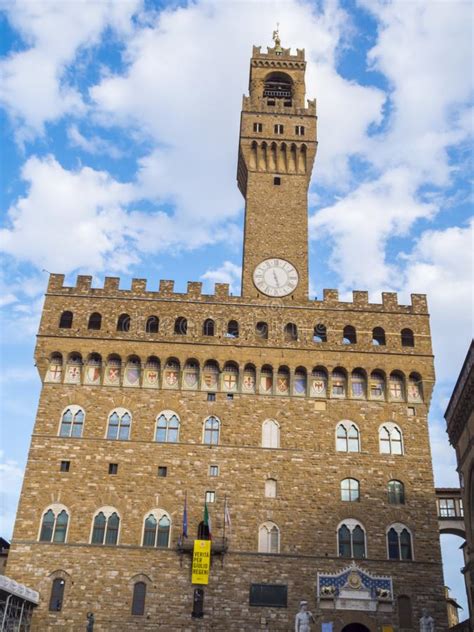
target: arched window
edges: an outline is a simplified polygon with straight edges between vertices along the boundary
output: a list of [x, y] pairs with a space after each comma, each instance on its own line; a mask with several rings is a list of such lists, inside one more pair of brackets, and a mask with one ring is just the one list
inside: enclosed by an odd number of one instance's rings
[[353, 478], [346, 478], [341, 481], [341, 500], [344, 501], [354, 502], [360, 500], [360, 490], [359, 481]]
[[65, 505], [55, 504], [51, 506], [43, 513], [40, 530], [39, 541], [44, 542], [52, 542], [65, 543], [67, 531], [69, 517], [69, 513]]
[[63, 367], [63, 363], [62, 354], [56, 352], [51, 355], [48, 369], [45, 380], [47, 382], [59, 383], [61, 382]]
[[380, 327], [377, 327], [373, 329], [372, 336], [372, 344], [376, 346], [382, 346], [386, 345], [386, 338], [384, 329]]
[[237, 321], [235, 320], [230, 320], [228, 323], [226, 336], [232, 338], [238, 338], [239, 336], [239, 325]]
[[111, 354], [108, 358], [104, 376], [104, 384], [112, 386], [120, 386], [121, 370], [121, 357], [115, 354]]
[[59, 322], [59, 328], [70, 329], [72, 328], [73, 318], [73, 313], [70, 311], [64, 311], [61, 315]]
[[223, 389], [227, 392], [233, 392], [237, 391], [238, 385], [238, 380], [239, 372], [238, 365], [233, 362], [226, 362], [223, 369], [222, 382]]
[[287, 323], [284, 328], [284, 337], [285, 341], [297, 341], [298, 337], [297, 327], [295, 323]]
[[85, 416], [84, 410], [78, 406], [74, 405], [70, 406], [62, 413], [60, 425], [59, 436], [66, 437], [81, 437], [82, 435]]
[[347, 380], [345, 370], [338, 368], [333, 371], [332, 376], [332, 397], [346, 397], [346, 386]]
[[411, 402], [423, 402], [422, 380], [420, 375], [416, 373], [411, 373], [408, 380], [408, 400]]
[[246, 364], [244, 370], [242, 385], [242, 391], [249, 393], [254, 393], [256, 386], [256, 373], [255, 366], [251, 364]]
[[407, 560], [413, 560], [412, 551], [412, 542], [411, 533], [404, 524], [396, 523], [387, 528], [387, 542], [388, 558], [398, 560], [398, 559]]
[[327, 389], [328, 377], [327, 372], [324, 367], [315, 367], [312, 372], [311, 379], [311, 396], [318, 397], [327, 397]]
[[354, 327], [352, 326], [345, 326], [343, 332], [343, 344], [354, 344], [357, 342], [356, 331]]
[[148, 513], [144, 521], [143, 542], [143, 546], [162, 547], [169, 547], [171, 522], [169, 514], [160, 509], [154, 509]]
[[220, 422], [218, 418], [213, 416], [210, 416], [205, 420], [204, 425], [203, 443], [209, 445], [217, 445], [219, 442], [220, 426]]
[[209, 360], [204, 364], [203, 373], [203, 387], [205, 390], [216, 391], [219, 385], [219, 366], [217, 362], [213, 360]]
[[174, 333], [177, 335], [185, 335], [187, 334], [188, 324], [187, 319], [183, 317], [179, 317], [175, 320], [174, 329]]
[[204, 321], [203, 328], [203, 336], [214, 336], [215, 334], [215, 325], [214, 320], [213, 320], [209, 318]]
[[157, 316], [153, 315], [149, 316], [146, 322], [146, 326], [145, 329], [146, 333], [155, 334], [159, 332], [159, 319]]
[[146, 582], [139, 581], [134, 584], [133, 593], [131, 614], [134, 615], [140, 616], [144, 615], [145, 610], [146, 586]]
[[157, 442], [172, 443], [178, 442], [180, 421], [178, 416], [173, 410], [164, 410], [157, 417], [155, 439]]
[[280, 547], [280, 534], [278, 526], [272, 522], [266, 522], [259, 526], [259, 530], [258, 551], [262, 553], [279, 553]]
[[356, 369], [352, 371], [351, 378], [351, 393], [353, 398], [366, 398], [366, 380], [364, 372], [360, 369]]
[[88, 329], [91, 330], [99, 330], [101, 329], [101, 325], [102, 317], [100, 313], [95, 312], [90, 315], [88, 323]]
[[58, 612], [62, 610], [63, 600], [64, 599], [65, 581], [63, 578], [55, 578], [52, 583], [52, 586], [49, 604], [49, 611], [54, 612]]
[[265, 497], [270, 498], [276, 498], [277, 494], [277, 483], [276, 479], [271, 478], [267, 478], [265, 482]]
[[124, 313], [119, 316], [117, 323], [117, 331], [122, 332], [127, 332], [130, 330], [131, 320], [130, 316]]
[[288, 366], [280, 366], [278, 370], [277, 377], [276, 385], [277, 393], [280, 395], [288, 395], [290, 387], [290, 372]]
[[355, 424], [349, 421], [343, 421], [338, 424], [336, 432], [336, 450], [342, 452], [360, 452], [360, 437], [359, 430]]
[[259, 321], [256, 325], [255, 332], [256, 330], [256, 335], [261, 339], [268, 339], [268, 325], [267, 323], [263, 321]]
[[122, 408], [118, 408], [113, 410], [109, 416], [107, 434], [106, 438], [114, 440], [129, 440], [130, 429], [132, 418], [130, 412]]
[[327, 330], [325, 325], [320, 323], [314, 327], [313, 337], [313, 341], [318, 343], [322, 343], [327, 342]]
[[261, 370], [260, 375], [260, 393], [265, 394], [271, 394], [273, 389], [273, 368], [269, 365], [264, 365]]
[[390, 399], [394, 401], [403, 401], [405, 396], [404, 393], [404, 381], [403, 377], [400, 373], [396, 372], [391, 372], [389, 379], [389, 387]]
[[396, 425], [391, 422], [387, 422], [379, 428], [379, 446], [381, 454], [386, 454], [399, 455], [403, 454], [403, 438], [401, 429]]
[[118, 541], [118, 537], [120, 524], [120, 518], [118, 512], [112, 507], [104, 507], [98, 511], [94, 517], [91, 541], [92, 544], [101, 544], [116, 545]]
[[295, 371], [294, 378], [293, 391], [294, 395], [302, 396], [306, 395], [307, 387], [307, 378], [306, 369], [303, 367], [297, 367]]
[[69, 354], [66, 365], [65, 383], [72, 384], [81, 384], [82, 365], [83, 366], [81, 354], [74, 352]]
[[385, 395], [385, 378], [383, 374], [379, 371], [372, 371], [370, 378], [370, 393], [371, 399], [376, 399], [380, 400], [384, 399]]
[[125, 368], [124, 377], [124, 386], [135, 387], [140, 386], [141, 364], [140, 358], [136, 356], [130, 356], [127, 360]]
[[275, 420], [269, 419], [263, 422], [262, 427], [262, 447], [267, 448], [280, 448], [280, 428], [278, 423]]
[[366, 550], [365, 531], [362, 525], [354, 519], [348, 519], [339, 525], [338, 530], [338, 554], [340, 557], [349, 558], [362, 559], [366, 557]]
[[404, 485], [401, 481], [397, 480], [390, 480], [387, 487], [388, 495], [388, 503], [396, 505], [401, 504], [405, 504], [405, 494]]
[[412, 618], [412, 609], [411, 600], [409, 596], [403, 595], [398, 596], [398, 610], [399, 628], [412, 628], [413, 623]]
[[415, 346], [414, 335], [412, 330], [407, 328], [401, 330], [401, 343], [403, 347], [413, 347]]

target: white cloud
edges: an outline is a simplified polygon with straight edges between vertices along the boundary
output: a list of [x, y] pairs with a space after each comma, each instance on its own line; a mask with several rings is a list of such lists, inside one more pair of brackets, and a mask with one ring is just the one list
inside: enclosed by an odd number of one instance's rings
[[1, 4], [11, 24], [21, 35], [28, 48], [13, 52], [0, 62], [0, 100], [19, 127], [19, 138], [24, 138], [43, 133], [45, 122], [55, 120], [67, 112], [84, 113], [85, 106], [77, 89], [68, 83], [66, 75], [67, 67], [75, 58], [79, 50], [97, 44], [105, 28], [110, 27], [124, 36], [132, 29], [130, 18], [140, 5], [139, 0], [124, 0], [117, 2], [112, 0], [65, 2], [61, 0], [46, 0], [42, 2], [29, 2], [25, 0], [16, 0]]
[[6, 459], [3, 450], [0, 450], [0, 533], [6, 538], [10, 538], [13, 528], [16, 512], [17, 504], [23, 477], [23, 469], [15, 460]]
[[242, 270], [241, 266], [239, 266], [229, 261], [225, 261], [219, 268], [207, 270], [201, 277], [202, 280], [217, 283], [229, 283], [230, 293], [240, 293], [241, 274]]
[[86, 152], [94, 155], [99, 154], [105, 154], [109, 157], [115, 159], [121, 158], [124, 153], [110, 142], [98, 136], [93, 135], [88, 138], [83, 135], [75, 123], [68, 128], [67, 133], [69, 141], [72, 145], [81, 149]]

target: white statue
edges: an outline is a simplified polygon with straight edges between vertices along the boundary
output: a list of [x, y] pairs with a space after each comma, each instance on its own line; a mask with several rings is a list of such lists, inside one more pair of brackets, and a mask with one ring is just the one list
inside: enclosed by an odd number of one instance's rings
[[422, 611], [422, 616], [419, 621], [420, 625], [420, 632], [435, 632], [434, 619], [429, 615], [428, 611], [425, 607]]
[[300, 601], [300, 611], [296, 614], [295, 619], [295, 632], [311, 632], [311, 622], [315, 623], [315, 620], [311, 612], [307, 611], [308, 601]]

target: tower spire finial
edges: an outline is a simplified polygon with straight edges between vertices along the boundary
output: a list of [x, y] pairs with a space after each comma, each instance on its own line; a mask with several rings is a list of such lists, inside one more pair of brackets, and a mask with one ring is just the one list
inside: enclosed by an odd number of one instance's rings
[[277, 28], [273, 32], [272, 38], [275, 43], [275, 50], [278, 51], [282, 50], [281, 47], [281, 42], [279, 32], [279, 24], [277, 21]]

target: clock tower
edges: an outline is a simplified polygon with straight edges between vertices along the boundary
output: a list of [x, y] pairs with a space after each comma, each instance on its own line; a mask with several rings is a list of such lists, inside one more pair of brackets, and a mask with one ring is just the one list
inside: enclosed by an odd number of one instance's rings
[[241, 118], [237, 180], [239, 188], [246, 201], [242, 283], [242, 296], [246, 298], [284, 298], [288, 300], [308, 300], [308, 214], [307, 193], [317, 147], [316, 134], [316, 100], [305, 102], [305, 67], [304, 50], [298, 50], [293, 56], [288, 49], [282, 48], [278, 34], [274, 33], [275, 46], [262, 53], [260, 47], [254, 47], [250, 67], [249, 97], [244, 95]]

